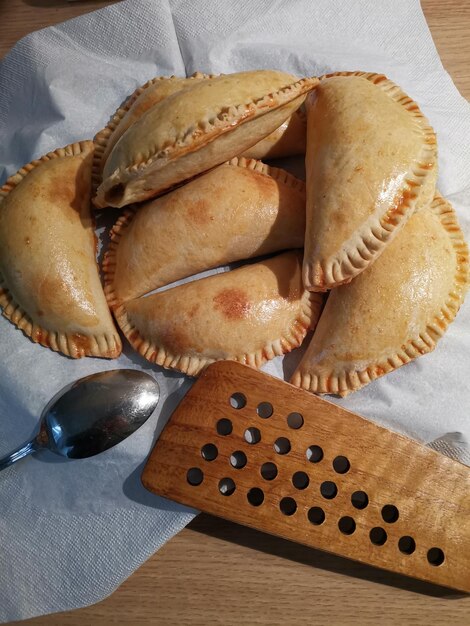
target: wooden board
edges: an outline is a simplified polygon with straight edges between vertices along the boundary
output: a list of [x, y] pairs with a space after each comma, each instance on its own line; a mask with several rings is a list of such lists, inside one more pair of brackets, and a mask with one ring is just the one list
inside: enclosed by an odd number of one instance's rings
[[242, 524], [385, 569], [470, 593], [470, 469], [414, 441], [375, 424], [338, 406], [265, 374], [234, 362], [219, 362], [210, 366], [192, 388], [172, 416], [160, 437], [141, 478], [148, 489], [162, 496]]

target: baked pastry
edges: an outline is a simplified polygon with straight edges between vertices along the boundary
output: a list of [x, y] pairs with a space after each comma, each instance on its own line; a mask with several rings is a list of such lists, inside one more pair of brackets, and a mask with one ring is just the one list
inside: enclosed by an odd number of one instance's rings
[[307, 220], [303, 274], [306, 289], [324, 291], [350, 281], [378, 257], [414, 211], [419, 199], [421, 206], [433, 200], [437, 174], [436, 136], [416, 103], [383, 75], [359, 72], [343, 72], [325, 76], [307, 101], [307, 138], [306, 161], [307, 193]]
[[94, 203], [99, 207], [111, 206], [120, 207], [151, 198], [243, 152], [273, 131], [297, 109], [301, 106], [307, 93], [319, 83], [317, 78], [298, 79], [291, 75], [277, 71], [259, 70], [215, 77], [194, 82], [189, 86], [165, 98], [150, 109], [121, 136], [106, 161], [103, 172], [103, 181], [98, 189]]
[[217, 266], [282, 250], [302, 247], [305, 230], [305, 184], [285, 171], [267, 166], [259, 161], [235, 158], [165, 195], [139, 206], [139, 210], [127, 210], [118, 220], [111, 233], [111, 242], [103, 263], [106, 295], [111, 306], [137, 297], [180, 279]]
[[306, 148], [306, 115], [303, 107], [300, 107], [286, 120], [275, 130], [263, 139], [253, 146], [247, 149], [243, 154], [246, 158], [263, 159], [268, 159], [292, 156], [305, 154]]
[[129, 301], [116, 308], [114, 314], [124, 334], [134, 348], [149, 361], [194, 376], [214, 360], [234, 360], [258, 367], [268, 360], [288, 352], [301, 344], [309, 326], [314, 326], [319, 316], [323, 298], [321, 294], [311, 294], [303, 289], [301, 278], [302, 251], [290, 251], [264, 261], [174, 287], [149, 296]]
[[0, 304], [6, 317], [34, 341], [74, 358], [89, 356], [113, 358], [121, 353], [121, 342], [112, 320], [100, 281], [96, 258], [96, 242], [90, 210], [90, 191], [93, 142], [83, 141], [54, 151], [25, 166], [8, 179], [0, 191]]
[[316, 393], [328, 393], [344, 395], [361, 388], [373, 380], [434, 349], [438, 341], [457, 314], [469, 284], [468, 250], [451, 205], [437, 194], [432, 204], [414, 213], [400, 233], [371, 266], [349, 284], [339, 287], [331, 292], [311, 342], [291, 381], [295, 385]]
[[136, 89], [116, 111], [105, 128], [98, 132], [94, 139], [95, 147], [93, 161], [93, 181], [96, 189], [101, 182], [104, 165], [113, 147], [128, 128], [134, 124], [142, 115], [160, 101], [193, 83], [213, 76], [197, 72], [190, 77], [184, 78], [174, 76], [166, 77], [156, 77]]
[[[97, 134], [94, 139], [95, 146], [93, 164], [93, 181], [95, 190], [101, 182], [104, 165], [113, 147], [128, 128], [134, 124], [146, 111], [165, 98], [198, 81], [215, 76], [196, 72], [190, 78], [172, 77], [156, 77], [135, 90], [117, 110], [113, 115], [106, 127]], [[305, 153], [306, 118], [304, 110], [298, 109], [272, 133], [247, 150], [243, 156], [257, 159], [282, 157]]]

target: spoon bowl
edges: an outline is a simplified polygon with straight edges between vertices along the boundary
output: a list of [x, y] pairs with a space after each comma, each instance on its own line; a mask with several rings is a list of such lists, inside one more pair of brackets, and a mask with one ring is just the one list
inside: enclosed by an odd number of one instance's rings
[[137, 370], [121, 369], [101, 372], [90, 375], [76, 381], [61, 390], [47, 405], [43, 411], [38, 435], [32, 440], [0, 460], [0, 470], [41, 448], [47, 448], [59, 455], [73, 459], [81, 459], [96, 455], [112, 447], [126, 438], [142, 426], [154, 411], [159, 401], [160, 393], [158, 384], [152, 376]]

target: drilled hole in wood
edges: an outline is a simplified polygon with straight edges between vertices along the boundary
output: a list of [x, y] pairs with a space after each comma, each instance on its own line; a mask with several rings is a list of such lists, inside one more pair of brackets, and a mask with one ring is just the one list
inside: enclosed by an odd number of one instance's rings
[[289, 428], [294, 429], [294, 430], [299, 429], [303, 426], [304, 422], [303, 416], [299, 413], [297, 412], [293, 412], [288, 415], [287, 419], [287, 423], [289, 427]]
[[261, 440], [261, 433], [259, 429], [255, 427], [251, 427], [247, 429], [246, 428], [244, 435], [245, 441], [250, 444], [253, 445], [259, 443]]
[[247, 463], [247, 459], [246, 454], [242, 451], [236, 451], [231, 454], [230, 459], [230, 463], [234, 468], [239, 469], [244, 468]]
[[274, 443], [274, 448], [275, 452], [281, 455], [284, 455], [290, 452], [291, 448], [290, 440], [284, 437], [279, 437]]
[[272, 416], [273, 412], [273, 408], [271, 404], [268, 402], [262, 402], [258, 405], [257, 409], [257, 413], [261, 418], [266, 419]]
[[445, 558], [444, 552], [440, 548], [436, 547], [432, 547], [427, 553], [427, 558], [429, 563], [434, 566], [438, 566], [442, 564], [444, 562]]
[[383, 520], [388, 523], [393, 523], [397, 521], [399, 517], [399, 512], [396, 506], [388, 504], [383, 507], [381, 512]]
[[261, 467], [260, 471], [261, 475], [265, 480], [270, 480], [268, 481], [275, 479], [278, 474], [277, 466], [274, 463], [270, 462], [265, 462]]
[[293, 498], [289, 497], [284, 497], [280, 502], [280, 509], [283, 514], [287, 516], [291, 516], [292, 515], [296, 512], [297, 508], [297, 504], [295, 500]]
[[349, 516], [345, 516], [339, 519], [338, 526], [339, 530], [344, 534], [349, 535], [353, 534], [356, 529], [356, 525], [355, 520]]
[[247, 402], [245, 395], [239, 392], [235, 392], [237, 393], [232, 394], [230, 398], [230, 405], [235, 409], [241, 409], [246, 406], [246, 402]]
[[399, 539], [398, 546], [400, 551], [405, 554], [410, 555], [414, 552], [416, 548], [416, 544], [414, 539], [410, 536], [404, 536]]
[[204, 445], [201, 449], [201, 454], [203, 458], [207, 461], [212, 461], [216, 459], [218, 455], [218, 451], [217, 447], [213, 444], [209, 443]]
[[308, 476], [305, 472], [301, 471], [297, 471], [299, 472], [295, 472], [292, 478], [292, 482], [295, 488], [301, 490], [305, 489], [309, 484], [309, 478]]
[[250, 489], [247, 495], [248, 502], [252, 505], [255, 506], [259, 506], [263, 503], [264, 499], [264, 492], [259, 488], [254, 488]]
[[336, 472], [340, 474], [344, 474], [348, 472], [350, 468], [350, 463], [346, 456], [337, 456], [333, 461], [333, 467], [335, 471]]
[[368, 495], [363, 491], [355, 491], [351, 496], [351, 502], [354, 507], [358, 509], [363, 509], [367, 507], [369, 502]]
[[387, 533], [383, 528], [379, 527], [375, 527], [371, 529], [369, 534], [370, 540], [374, 545], [381, 546], [385, 544], [387, 540]]
[[317, 445], [312, 445], [307, 449], [306, 454], [307, 460], [313, 463], [317, 463], [321, 461], [323, 458], [323, 451], [321, 447]]
[[321, 525], [325, 520], [325, 514], [322, 508], [318, 507], [314, 507], [310, 508], [307, 515], [310, 522], [315, 525]]
[[336, 496], [338, 491], [335, 483], [331, 481], [324, 481], [320, 486], [320, 492], [322, 496], [326, 499], [332, 499]]
[[233, 494], [236, 488], [235, 482], [231, 479], [231, 478], [227, 477], [222, 479], [219, 482], [219, 490], [221, 494], [225, 496], [229, 496]]
[[230, 420], [226, 418], [223, 418], [217, 421], [216, 427], [217, 433], [222, 436], [227, 436], [231, 434], [233, 429], [233, 428], [231, 420]]
[[187, 472], [187, 482], [192, 486], [197, 486], [201, 484], [203, 480], [204, 476], [204, 475], [201, 469], [196, 467], [191, 467]]

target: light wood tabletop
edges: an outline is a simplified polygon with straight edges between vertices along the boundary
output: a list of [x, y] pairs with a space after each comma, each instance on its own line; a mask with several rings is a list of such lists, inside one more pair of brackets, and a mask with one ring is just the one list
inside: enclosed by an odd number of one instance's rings
[[[455, 626], [470, 624], [470, 597], [459, 597], [447, 591], [369, 567], [205, 515], [200, 515], [140, 568], [110, 597], [91, 607], [22, 622], [36, 626], [56, 626], [125, 624], [140, 625], [193, 625], [210, 623], [228, 625], [263, 625], [310, 623], [333, 626], [346, 624], [369, 625], [435, 625], [445, 623]], [[422, 0], [422, 6], [444, 65], [465, 97], [470, 98], [470, 2], [466, 0]], [[70, 3], [60, 0], [11, 0], [0, 3], [0, 58], [21, 37], [33, 30], [48, 26], [106, 5], [111, 2], [94, 0]]]

